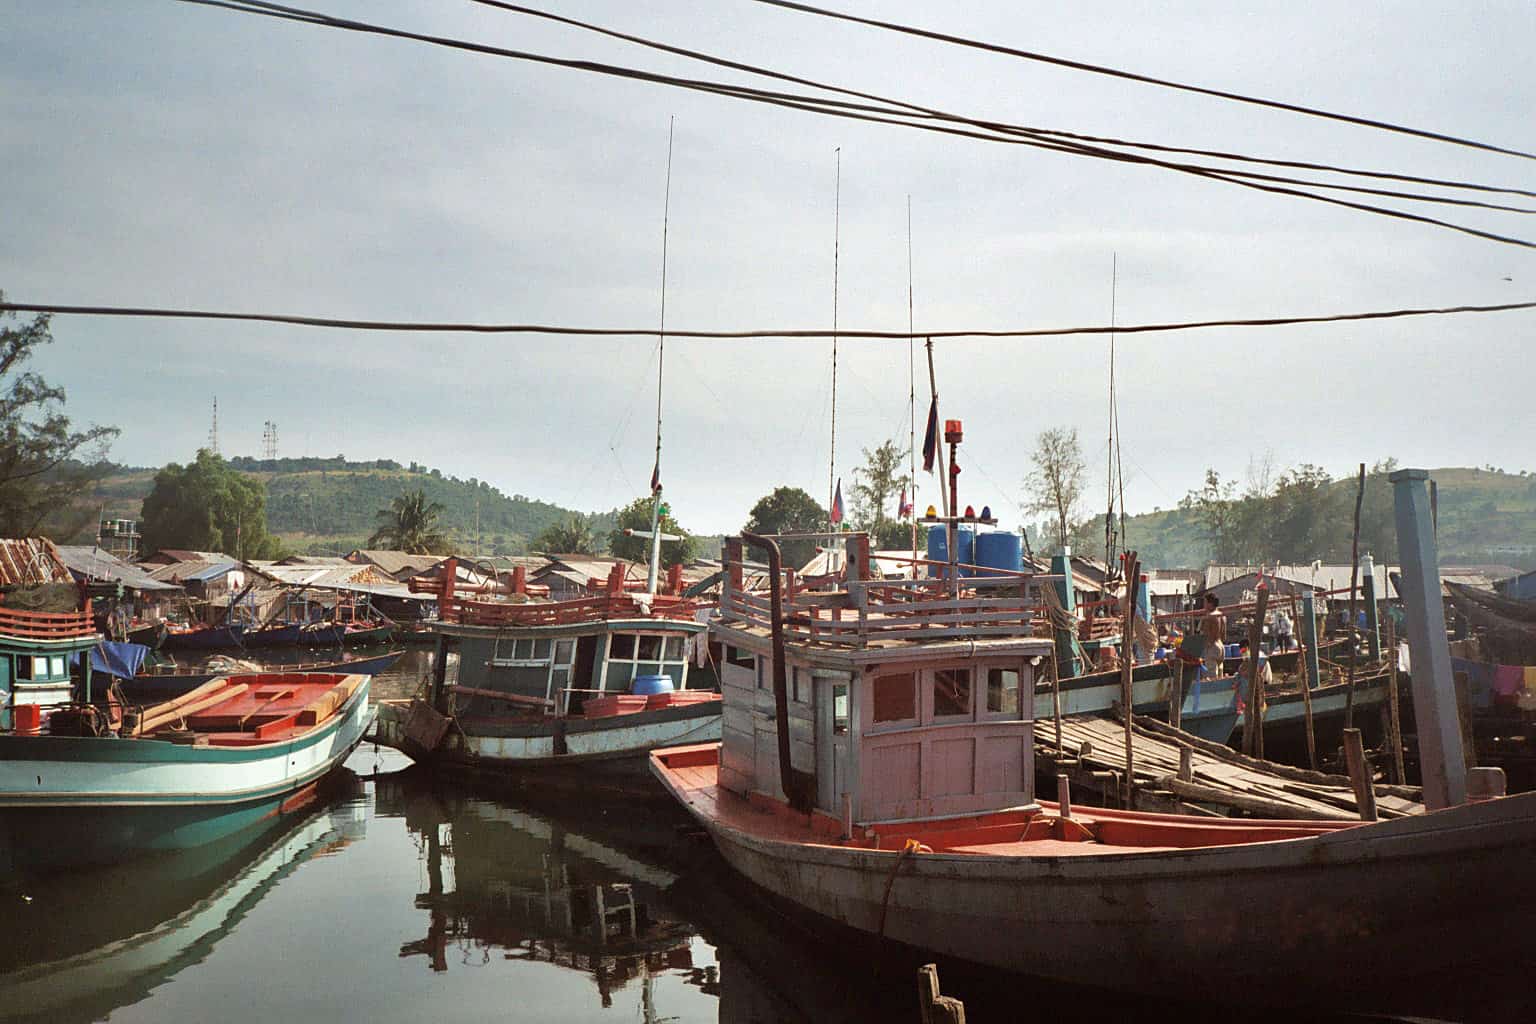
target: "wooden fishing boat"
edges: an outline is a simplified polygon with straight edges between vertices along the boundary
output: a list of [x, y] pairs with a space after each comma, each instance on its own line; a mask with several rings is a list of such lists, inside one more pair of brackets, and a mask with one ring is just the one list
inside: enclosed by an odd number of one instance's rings
[[170, 624], [161, 646], [167, 650], [215, 650], [241, 647], [246, 627], [239, 623], [227, 623], [214, 626]]
[[265, 625], [255, 628], [247, 628], [240, 637], [241, 646], [248, 649], [257, 648], [289, 647], [298, 645], [302, 631], [302, 625], [295, 623], [278, 623]]
[[117, 718], [93, 705], [88, 657], [78, 685], [69, 678], [67, 653], [88, 651], [97, 641], [88, 610], [72, 617], [7, 611], [0, 616], [0, 650], [14, 672], [23, 658], [30, 677], [48, 676], [11, 690], [0, 731], [0, 859], [19, 865], [60, 865], [109, 861], [134, 853], [183, 848], [207, 842], [302, 804], [322, 778], [342, 764], [372, 722], [367, 675], [265, 673], [217, 678], [174, 700]]
[[1079, 807], [1036, 800], [1032, 750], [1035, 702], [1025, 699], [1052, 641], [1030, 635], [1015, 606], [968, 599], [887, 602], [868, 574], [868, 539], [856, 534], [849, 540], [848, 573], [837, 590], [805, 593], [786, 585], [769, 543], [770, 602], [740, 592], [742, 542], [727, 539], [727, 583], [712, 637], [740, 653], [723, 667], [723, 742], [659, 750], [650, 757], [653, 773], [709, 834], [731, 867], [800, 911], [851, 929], [985, 965], [1075, 982], [1140, 991], [1296, 1002], [1400, 981], [1427, 967], [1485, 960], [1536, 910], [1536, 889], [1511, 883], [1536, 841], [1536, 794], [1488, 800], [1379, 823], [1222, 819]]
[[655, 747], [720, 738], [720, 695], [691, 669], [690, 650], [706, 629], [697, 619], [700, 602], [682, 597], [679, 575], [660, 593], [637, 592], [626, 583], [623, 564], [616, 565], [602, 594], [558, 603], [532, 600], [517, 591], [521, 574], [514, 574], [513, 594], [462, 598], [456, 593], [455, 566], [451, 560], [439, 581], [412, 581], [413, 589], [432, 589], [439, 598], [438, 644], [431, 692], [414, 700], [382, 701], [374, 739], [440, 769], [458, 773], [581, 787], [654, 790], [645, 757]]
[[[172, 699], [200, 686], [222, 674], [216, 671], [185, 671], [178, 668], [166, 669], [148, 669], [118, 684], [127, 701], [138, 703], [150, 703]], [[384, 654], [368, 657], [286, 664], [271, 669], [287, 673], [335, 673], [373, 676], [388, 670], [403, 656], [404, 650], [393, 650]]]
[[126, 637], [127, 642], [136, 643], [148, 647], [151, 651], [159, 649], [167, 634], [167, 625], [164, 621], [133, 626], [127, 630]]
[[393, 626], [368, 620], [337, 622], [328, 621], [304, 626], [294, 642], [313, 647], [357, 646], [388, 643], [393, 637], [395, 630]]

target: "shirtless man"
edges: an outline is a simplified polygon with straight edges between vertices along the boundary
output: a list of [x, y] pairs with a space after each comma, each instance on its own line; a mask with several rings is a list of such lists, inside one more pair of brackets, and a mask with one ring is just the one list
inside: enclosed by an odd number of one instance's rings
[[1226, 617], [1220, 610], [1218, 598], [1212, 593], [1207, 593], [1204, 597], [1204, 613], [1200, 621], [1201, 634], [1205, 642], [1203, 661], [1209, 679], [1219, 677], [1223, 674], [1223, 668], [1227, 622]]

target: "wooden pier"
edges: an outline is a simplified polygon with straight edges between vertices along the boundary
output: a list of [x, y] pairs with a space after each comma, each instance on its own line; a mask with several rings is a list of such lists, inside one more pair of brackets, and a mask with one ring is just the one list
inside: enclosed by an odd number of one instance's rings
[[[1247, 756], [1139, 714], [1132, 722], [1133, 803], [1136, 809], [1180, 813], [1243, 814], [1286, 819], [1359, 820], [1360, 810], [1349, 778], [1282, 765]], [[1123, 782], [1126, 769], [1126, 741], [1123, 721], [1117, 716], [1069, 716], [1061, 720], [1061, 748], [1056, 748], [1053, 728], [1039, 729], [1036, 735], [1036, 753], [1041, 772], [1051, 769], [1069, 778], [1074, 791], [1093, 791], [1114, 806], [1123, 806]], [[1382, 818], [1401, 817], [1424, 812], [1416, 787], [1375, 785], [1376, 813]]]

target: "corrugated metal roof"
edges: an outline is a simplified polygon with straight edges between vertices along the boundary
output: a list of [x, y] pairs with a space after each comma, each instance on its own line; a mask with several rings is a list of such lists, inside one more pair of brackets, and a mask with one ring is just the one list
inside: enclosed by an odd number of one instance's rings
[[372, 564], [388, 575], [399, 578], [400, 574], [407, 571], [414, 575], [430, 569], [444, 561], [447, 556], [428, 554], [411, 554], [399, 551], [378, 549], [356, 549], [348, 555], [347, 559], [355, 564]]
[[[1317, 565], [1304, 564], [1265, 566], [1265, 574], [1327, 590], [1348, 590], [1351, 578], [1351, 567], [1347, 564]], [[1258, 571], [1259, 566], [1249, 565], [1241, 566], [1212, 564], [1207, 567], [1204, 586], [1208, 588]], [[1388, 595], [1388, 573], [1398, 571], [1398, 567], [1377, 563], [1374, 571], [1376, 594], [1383, 599]]]
[[16, 585], [73, 582], [73, 578], [52, 541], [45, 538], [0, 538], [0, 585]]
[[61, 559], [73, 574], [87, 580], [104, 580], [118, 582], [131, 589], [146, 591], [171, 591], [182, 589], [173, 584], [156, 580], [141, 567], [125, 561], [100, 548], [92, 546], [71, 545], [58, 547]]
[[151, 570], [149, 574], [153, 579], [166, 582], [178, 581], [185, 582], [204, 582], [216, 579], [240, 567], [238, 562], [232, 559], [213, 561], [199, 559], [181, 561], [159, 566]]

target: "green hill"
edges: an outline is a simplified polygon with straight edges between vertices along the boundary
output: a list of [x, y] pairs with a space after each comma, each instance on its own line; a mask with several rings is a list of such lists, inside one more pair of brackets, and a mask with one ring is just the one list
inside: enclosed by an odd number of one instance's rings
[[[406, 467], [392, 461], [350, 462], [340, 458], [258, 460], [245, 457], [230, 458], [230, 466], [265, 482], [269, 531], [282, 537], [288, 549], [304, 553], [343, 553], [363, 545], [377, 525], [376, 513], [402, 492], [421, 488], [429, 499], [445, 506], [441, 522], [457, 550], [468, 551], [475, 547], [477, 524], [481, 551], [488, 554], [521, 554], [546, 527], [571, 516], [571, 510], [521, 495], [508, 496], [481, 479], [462, 480], [415, 464]], [[142, 501], [153, 485], [154, 469], [120, 467], [97, 485], [96, 498], [109, 517], [138, 518]], [[592, 530], [601, 538], [614, 525], [613, 511], [593, 515]]]
[[[1511, 473], [1496, 469], [1444, 468], [1429, 471], [1437, 486], [1439, 551], [1442, 564], [1504, 564], [1522, 569], [1536, 567], [1536, 472]], [[1127, 518], [1128, 546], [1139, 551], [1145, 565], [1164, 567], [1198, 567], [1210, 561], [1213, 547], [1195, 513], [1178, 507]], [[1330, 561], [1347, 561], [1352, 523], [1355, 480], [1339, 479], [1327, 484], [1325, 500], [1328, 528], [1312, 557]], [[1391, 530], [1391, 494], [1383, 476], [1368, 477], [1364, 534], [1369, 535], [1373, 511], [1379, 526]]]

